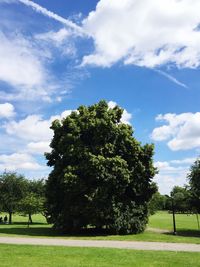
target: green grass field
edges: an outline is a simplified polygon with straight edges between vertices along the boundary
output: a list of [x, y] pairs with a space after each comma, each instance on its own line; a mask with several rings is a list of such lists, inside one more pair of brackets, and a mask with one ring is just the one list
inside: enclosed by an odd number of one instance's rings
[[[123, 236], [117, 235], [97, 235], [91, 232], [86, 232], [81, 235], [73, 236], [64, 236], [59, 234], [52, 229], [50, 225], [47, 224], [44, 217], [40, 215], [34, 215], [33, 218], [34, 224], [27, 228], [27, 218], [19, 215], [14, 215], [13, 220], [13, 225], [0, 224], [0, 236], [10, 236], [33, 237], [54, 237], [65, 238], [84, 239], [107, 240], [147, 241], [174, 242], [191, 243], [195, 243], [200, 244], [200, 231], [197, 230], [197, 224], [195, 215], [190, 216], [178, 214], [176, 216], [178, 236], [175, 236], [169, 233], [160, 233], [149, 231], [148, 230], [143, 233], [136, 235], [127, 235]], [[172, 215], [165, 212], [158, 212], [158, 213], [150, 217], [149, 224], [148, 226], [154, 228], [159, 229], [163, 229], [172, 230]]]
[[0, 266], [3, 267], [13, 266], [18, 267], [25, 267], [29, 266], [34, 267], [96, 267], [140, 267], [171, 267], [169, 266], [178, 267], [200, 267], [200, 253], [171, 252], [149, 251], [139, 251], [115, 249], [89, 248], [75, 248], [34, 246], [8, 245], [0, 245]]
[[[155, 215], [151, 216], [150, 217], [149, 222], [149, 226], [156, 228], [163, 229], [172, 230], [172, 215], [166, 212], [157, 212]], [[190, 229], [191, 230], [197, 230], [198, 228], [197, 220], [196, 219], [196, 215], [192, 214], [191, 215], [181, 214], [176, 214], [176, 225], [178, 230]], [[200, 215], [199, 218], [200, 220]]]

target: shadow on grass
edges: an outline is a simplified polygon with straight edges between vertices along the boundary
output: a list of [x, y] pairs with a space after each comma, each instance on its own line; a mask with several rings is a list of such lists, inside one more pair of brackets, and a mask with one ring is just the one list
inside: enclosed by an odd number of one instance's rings
[[[14, 223], [11, 225], [0, 225], [0, 234], [7, 235], [14, 235], [42, 237], [98, 237], [112, 235], [112, 233], [110, 233], [104, 229], [101, 230], [93, 228], [84, 229], [79, 232], [67, 234], [62, 233], [56, 230], [49, 225], [45, 223], [34, 223], [29, 226], [31, 227], [28, 227], [26, 222], [20, 223], [16, 222], [18, 223]], [[189, 237], [200, 238], [200, 230], [195, 230], [181, 229], [177, 231], [177, 237]], [[167, 232], [165, 233], [160, 233], [160, 235], [166, 235], [170, 236], [174, 234], [171, 232]]]
[[104, 230], [100, 231], [95, 229], [84, 229], [79, 232], [80, 233], [75, 233], [65, 234], [58, 231], [51, 227], [51, 225], [48, 225], [44, 223], [35, 223], [31, 224], [28, 228], [27, 223], [15, 223], [11, 225], [2, 225], [0, 228], [0, 234], [11, 235], [17, 235], [32, 236], [36, 236], [41, 237], [39, 236], [48, 237], [71, 237], [69, 236], [78, 237], [91, 237], [106, 236], [110, 234]]
[[[200, 238], [200, 230], [193, 230], [183, 229], [179, 229], [181, 230], [177, 230], [177, 236], [188, 237], [193, 237]], [[169, 235], [173, 235], [173, 233], [165, 233], [163, 234]]]
[[45, 237], [52, 236], [58, 236], [58, 232], [57, 234], [51, 227], [41, 227], [37, 225], [30, 225], [30, 227], [27, 227], [27, 224], [21, 227], [15, 227], [15, 224], [11, 225], [5, 225], [5, 226], [0, 228], [0, 234], [11, 235], [15, 235], [40, 236], [47, 236]]

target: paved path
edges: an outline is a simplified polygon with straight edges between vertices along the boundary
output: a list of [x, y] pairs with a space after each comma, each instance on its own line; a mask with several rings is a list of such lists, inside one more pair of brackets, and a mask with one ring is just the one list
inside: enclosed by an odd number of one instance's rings
[[11, 244], [40, 245], [55, 246], [78, 247], [90, 247], [113, 248], [127, 249], [142, 250], [149, 250], [172, 251], [181, 251], [196, 252], [200, 252], [200, 245], [194, 244], [172, 243], [151, 242], [121, 241], [94, 240], [72, 240], [68, 239], [46, 238], [29, 238], [9, 237], [0, 237], [0, 243], [7, 244]]
[[172, 231], [164, 229], [157, 228], [147, 227], [147, 229], [146, 230], [157, 233], [172, 233]]

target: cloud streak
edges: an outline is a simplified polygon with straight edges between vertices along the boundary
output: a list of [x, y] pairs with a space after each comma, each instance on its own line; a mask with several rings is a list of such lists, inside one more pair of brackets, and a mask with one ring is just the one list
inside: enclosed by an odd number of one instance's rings
[[59, 22], [63, 24], [68, 27], [72, 28], [73, 29], [79, 34], [84, 34], [83, 29], [71, 21], [62, 17], [51, 11], [50, 11], [47, 9], [32, 1], [28, 0], [19, 0], [17, 1], [25, 5], [30, 7], [37, 12], [42, 14]]
[[155, 71], [168, 79], [179, 86], [183, 87], [188, 89], [188, 86], [185, 84], [181, 82], [171, 75], [163, 71], [156, 69]]

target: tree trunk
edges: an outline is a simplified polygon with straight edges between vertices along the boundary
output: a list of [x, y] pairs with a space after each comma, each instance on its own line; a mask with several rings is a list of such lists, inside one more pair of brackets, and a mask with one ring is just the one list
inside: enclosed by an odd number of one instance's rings
[[32, 218], [30, 213], [28, 216], [30, 218], [28, 219], [30, 224], [32, 224], [33, 223]]
[[198, 228], [199, 231], [200, 227], [199, 220], [198, 213], [196, 213], [196, 216]]
[[9, 212], [9, 224], [12, 224], [12, 212]]

